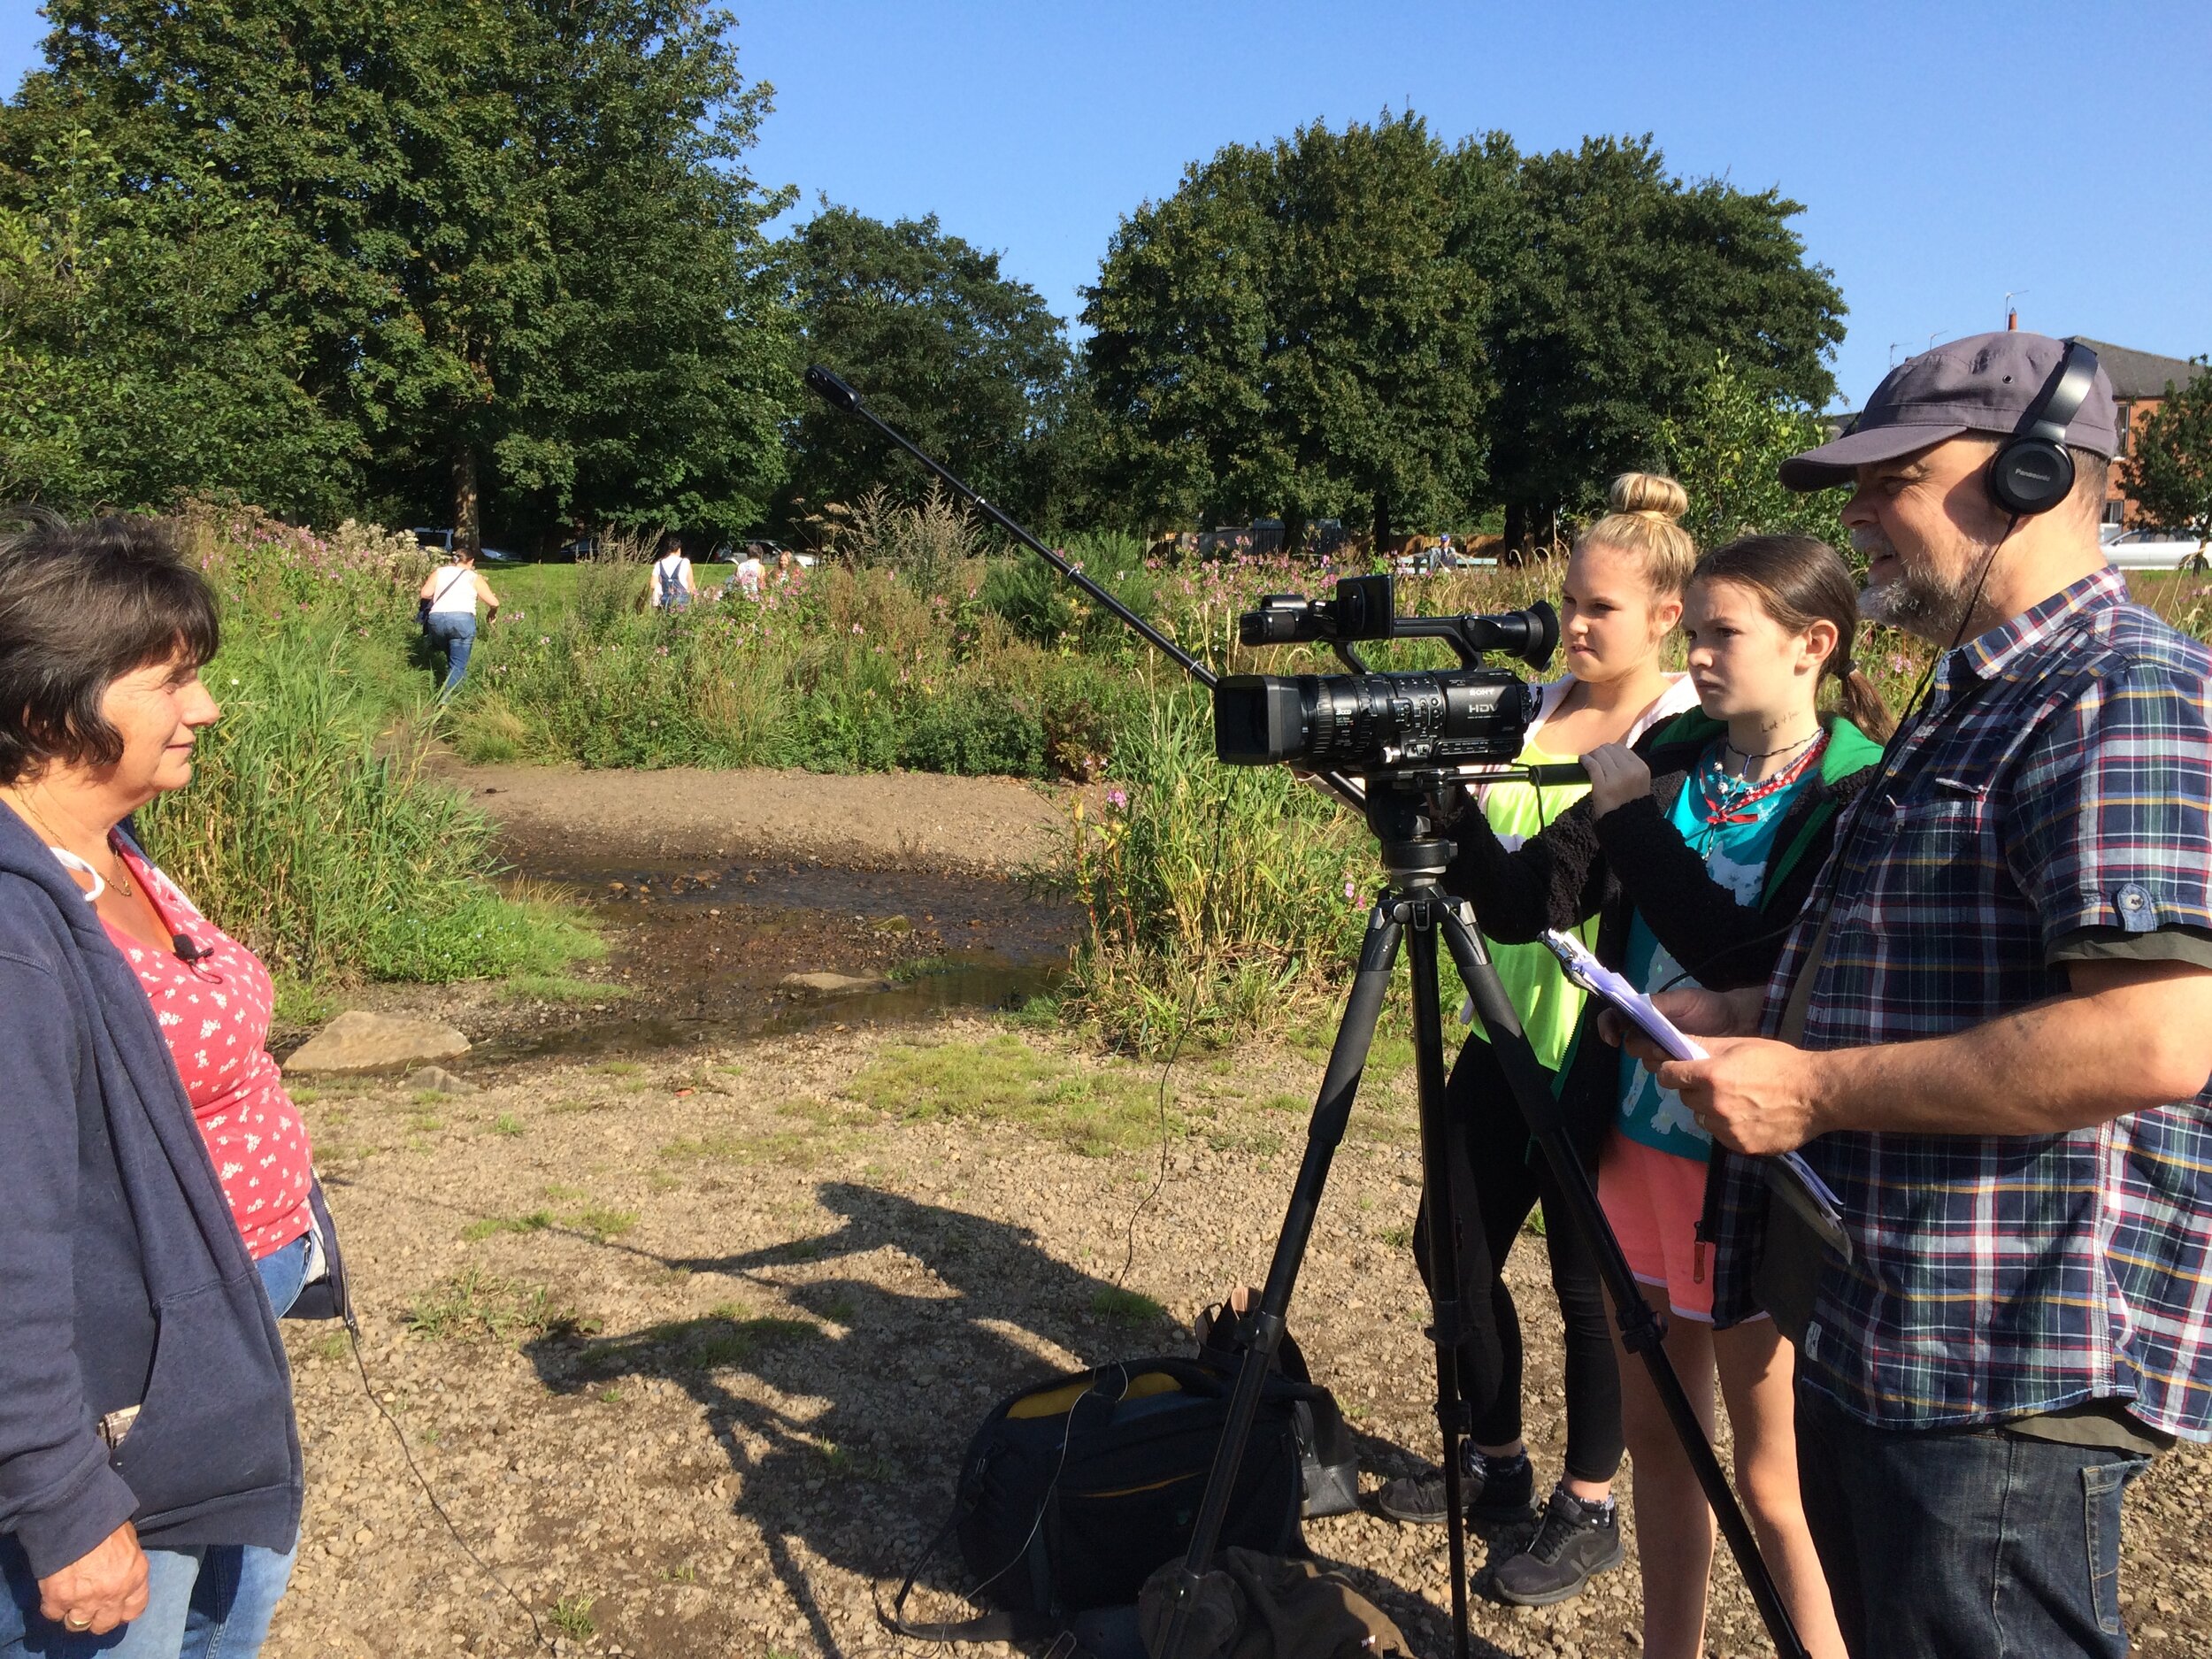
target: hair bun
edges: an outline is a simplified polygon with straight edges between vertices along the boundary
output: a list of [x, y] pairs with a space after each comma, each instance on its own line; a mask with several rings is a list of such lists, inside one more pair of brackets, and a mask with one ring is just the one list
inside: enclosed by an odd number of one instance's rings
[[1616, 476], [1608, 488], [1608, 506], [1612, 512], [1644, 515], [1671, 523], [1678, 522], [1687, 512], [1689, 501], [1684, 487], [1671, 477], [1650, 472], [1631, 472]]

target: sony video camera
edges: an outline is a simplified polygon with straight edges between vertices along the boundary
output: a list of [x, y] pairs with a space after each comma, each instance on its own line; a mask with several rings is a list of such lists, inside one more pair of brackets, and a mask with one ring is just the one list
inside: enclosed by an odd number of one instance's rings
[[[1272, 594], [1239, 618], [1240, 641], [1248, 646], [1316, 641], [1327, 643], [1354, 672], [1330, 676], [1232, 675], [1219, 680], [1213, 691], [1217, 757], [1228, 764], [1287, 763], [1376, 777], [1449, 773], [1510, 764], [1518, 757], [1535, 704], [1535, 688], [1509, 670], [1483, 666], [1484, 655], [1501, 652], [1537, 668], [1549, 661], [1558, 640], [1557, 613], [1543, 601], [1524, 611], [1494, 616], [1401, 617], [1394, 612], [1393, 578], [1386, 574], [1340, 580], [1333, 601]], [[1353, 648], [1357, 641], [1422, 637], [1443, 639], [1460, 658], [1460, 668], [1432, 672], [1372, 672]]]

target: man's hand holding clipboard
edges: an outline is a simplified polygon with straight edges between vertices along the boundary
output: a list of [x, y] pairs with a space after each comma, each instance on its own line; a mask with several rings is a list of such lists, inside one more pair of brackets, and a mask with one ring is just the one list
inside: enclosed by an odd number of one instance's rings
[[[1551, 930], [1543, 936], [1568, 978], [1604, 1004], [1599, 1030], [1654, 1071], [1661, 1085], [1679, 1095], [1702, 1127], [1729, 1150], [1756, 1156], [1768, 1186], [1847, 1263], [1854, 1250], [1834, 1194], [1794, 1150], [1814, 1133], [1811, 1101], [1800, 1099], [1805, 1071], [1801, 1051], [1786, 1044], [1747, 1039], [1755, 1031], [1762, 995], [1756, 988], [1728, 994], [1693, 988], [1647, 996], [1601, 963], [1572, 935]], [[1778, 1050], [1771, 1065], [1762, 1065], [1762, 1050]]]

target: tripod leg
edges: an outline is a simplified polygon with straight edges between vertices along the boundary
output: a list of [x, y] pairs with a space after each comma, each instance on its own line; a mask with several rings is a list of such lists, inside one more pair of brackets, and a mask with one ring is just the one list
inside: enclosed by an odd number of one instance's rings
[[1587, 1171], [1566, 1138], [1563, 1124], [1517, 1019], [1468, 915], [1455, 903], [1438, 905], [1441, 931], [1487, 1031], [1512, 1091], [1572, 1215], [1569, 1219], [1588, 1240], [1615, 1306], [1625, 1346], [1641, 1359], [1782, 1659], [1804, 1659], [1805, 1651], [1737, 1499], [1663, 1347], [1663, 1327], [1643, 1297], [1617, 1238], [1606, 1220]]
[[1420, 1128], [1426, 1198], [1426, 1225], [1438, 1417], [1441, 1438], [1455, 1655], [1467, 1659], [1469, 1646], [1465, 1525], [1460, 1461], [1461, 1439], [1471, 1425], [1459, 1385], [1462, 1313], [1459, 1302], [1458, 1235], [1450, 1164], [1454, 1143], [1446, 1123], [1446, 1085], [1434, 914], [1442, 905], [1432, 899], [1411, 926], [1409, 945]]
[[1357, 968], [1309, 1128], [1308, 1140], [1259, 1305], [1245, 1323], [1247, 1343], [1232, 1392], [1230, 1407], [1181, 1571], [1163, 1659], [1180, 1659], [1196, 1590], [1212, 1559], [1270, 1367], [1285, 1330], [1286, 1311], [1336, 1149], [1344, 1133], [1404, 931], [1379, 903], [1371, 916]]

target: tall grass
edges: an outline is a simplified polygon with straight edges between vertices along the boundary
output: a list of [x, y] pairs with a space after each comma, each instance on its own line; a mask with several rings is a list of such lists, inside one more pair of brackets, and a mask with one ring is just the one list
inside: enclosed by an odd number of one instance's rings
[[157, 801], [139, 818], [150, 850], [210, 916], [249, 942], [280, 972], [311, 982], [357, 977], [434, 981], [554, 970], [595, 943], [549, 907], [511, 902], [495, 889], [489, 827], [453, 793], [422, 776], [424, 707], [406, 670], [403, 598], [423, 567], [409, 540], [367, 532], [325, 539], [250, 514], [202, 507], [187, 510], [183, 534], [224, 598], [225, 647], [204, 673], [225, 716], [198, 741], [192, 786]]
[[1070, 1004], [1121, 1043], [1147, 1052], [1191, 1035], [1210, 1041], [1269, 1028], [1334, 985], [1356, 947], [1372, 882], [1373, 858], [1364, 827], [1343, 808], [1279, 767], [1225, 767], [1213, 759], [1209, 705], [1180, 687], [1156, 696], [1117, 742], [1102, 809], [1071, 804], [1068, 850], [1059, 879], [1087, 911], [1089, 930], [1068, 995]]
[[898, 565], [826, 565], [789, 584], [773, 582], [758, 603], [735, 595], [669, 615], [641, 610], [622, 571], [580, 566], [569, 606], [504, 622], [486, 641], [456, 714], [457, 743], [469, 758], [562, 760], [593, 767], [772, 765], [850, 772], [902, 767], [949, 772], [1085, 776], [1096, 771], [1133, 695], [1117, 659], [1025, 639], [982, 595], [996, 565], [972, 557], [951, 568], [928, 566], [942, 582], [931, 589]]

